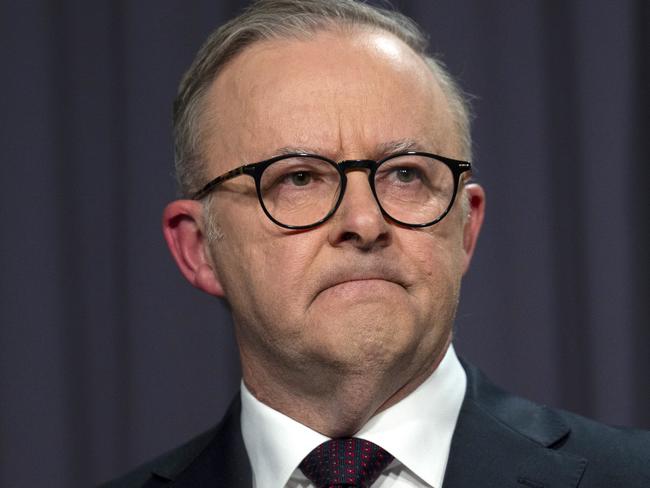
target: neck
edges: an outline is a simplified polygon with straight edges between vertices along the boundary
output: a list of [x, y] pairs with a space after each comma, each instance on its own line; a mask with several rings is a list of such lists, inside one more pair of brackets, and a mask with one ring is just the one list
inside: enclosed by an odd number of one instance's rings
[[374, 374], [353, 372], [347, 373], [339, 368], [329, 368], [321, 366], [300, 371], [287, 371], [283, 368], [247, 361], [242, 353], [242, 365], [243, 379], [248, 389], [259, 401], [328, 437], [335, 438], [352, 436], [362, 428], [371, 417], [397, 403], [416, 389], [435, 371], [449, 347], [449, 340], [435, 357], [434, 361], [416, 370], [409, 364], [396, 364], [393, 368]]

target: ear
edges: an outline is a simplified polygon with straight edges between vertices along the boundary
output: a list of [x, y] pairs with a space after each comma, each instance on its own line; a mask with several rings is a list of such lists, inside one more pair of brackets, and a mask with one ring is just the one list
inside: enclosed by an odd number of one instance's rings
[[201, 203], [193, 200], [179, 200], [171, 202], [164, 210], [162, 225], [165, 238], [172, 255], [178, 267], [183, 275], [192, 285], [213, 296], [224, 297], [224, 291], [213, 264], [208, 251], [204, 233], [203, 216], [203, 208]]
[[483, 189], [480, 185], [472, 183], [466, 185], [464, 190], [468, 201], [468, 214], [465, 219], [463, 234], [464, 264], [462, 273], [466, 273], [469, 267], [481, 227], [483, 222], [485, 207], [485, 193]]

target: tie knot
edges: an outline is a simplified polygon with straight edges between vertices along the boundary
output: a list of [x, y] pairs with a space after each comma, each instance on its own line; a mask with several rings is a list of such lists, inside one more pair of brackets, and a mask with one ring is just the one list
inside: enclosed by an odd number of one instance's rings
[[317, 447], [308, 454], [299, 466], [305, 476], [319, 488], [349, 486], [365, 488], [371, 486], [386, 466], [393, 460], [393, 456], [372, 442], [357, 438], [346, 438], [327, 441]]

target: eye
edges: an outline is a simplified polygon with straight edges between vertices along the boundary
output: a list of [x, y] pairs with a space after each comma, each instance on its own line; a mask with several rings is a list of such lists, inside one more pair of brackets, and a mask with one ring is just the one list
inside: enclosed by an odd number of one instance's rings
[[402, 168], [396, 168], [395, 171], [396, 178], [403, 183], [409, 183], [415, 180], [420, 178], [420, 172], [418, 169], [414, 168], [400, 167]]
[[295, 186], [305, 186], [311, 182], [313, 178], [311, 173], [306, 171], [299, 171], [297, 172], [293, 172], [287, 175], [286, 178], [287, 181]]

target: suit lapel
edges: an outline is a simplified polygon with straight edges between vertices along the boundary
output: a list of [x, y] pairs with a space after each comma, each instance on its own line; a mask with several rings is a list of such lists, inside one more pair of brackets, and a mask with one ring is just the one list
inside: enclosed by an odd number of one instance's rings
[[159, 479], [167, 480], [169, 484], [163, 485], [175, 488], [209, 488], [252, 487], [252, 480], [251, 469], [241, 433], [240, 422], [241, 403], [238, 394], [226, 414], [203, 449], [191, 456], [187, 456], [178, 462], [169, 464], [163, 468], [155, 471], [154, 475]]
[[[570, 429], [560, 417], [550, 410], [501, 391], [484, 378], [476, 368], [464, 363], [468, 378], [467, 390], [453, 438], [443, 488], [461, 488], [491, 486], [502, 488], [576, 488], [587, 464], [586, 459], [558, 450], [570, 434]], [[241, 487], [252, 487], [252, 472], [241, 434], [240, 421], [241, 404], [238, 395], [222, 421], [215, 429], [176, 454], [153, 472], [154, 476], [146, 486], [164, 486], [178, 488], [214, 488]]]
[[523, 399], [511, 396], [490, 384], [479, 371], [464, 363], [468, 378], [468, 388], [453, 438], [443, 488], [459, 488], [485, 486], [528, 488], [575, 488], [579, 482], [586, 465], [585, 459], [554, 449], [570, 434], [570, 430], [560, 417], [550, 410]]

